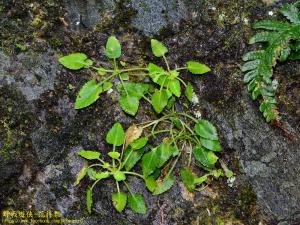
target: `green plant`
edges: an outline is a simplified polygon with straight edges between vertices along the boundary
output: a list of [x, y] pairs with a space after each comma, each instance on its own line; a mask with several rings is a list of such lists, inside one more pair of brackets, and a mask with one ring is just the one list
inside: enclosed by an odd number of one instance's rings
[[[167, 60], [166, 55], [168, 51], [167, 47], [157, 40], [151, 39], [151, 47], [153, 54], [157, 57], [163, 57], [167, 70], [152, 63], [151, 63], [146, 67], [132, 67], [126, 68], [127, 64], [126, 62], [116, 60], [121, 57], [121, 46], [118, 40], [113, 36], [108, 38], [106, 46], [106, 55], [113, 63], [113, 68], [93, 67], [94, 62], [88, 58], [84, 53], [75, 53], [64, 56], [59, 59], [59, 62], [67, 68], [73, 70], [77, 70], [85, 68], [97, 72], [97, 78], [87, 82], [80, 90], [75, 103], [75, 109], [81, 109], [87, 107], [99, 99], [101, 93], [110, 90], [113, 86], [113, 79], [118, 78], [120, 83], [117, 87], [117, 89], [120, 94], [119, 102], [122, 109], [128, 114], [133, 116], [137, 113], [139, 106], [139, 102], [142, 98], [149, 102], [157, 113], [161, 113], [168, 104], [169, 101], [174, 102], [174, 97], [180, 97], [182, 93], [181, 88], [181, 83], [185, 88], [185, 95], [191, 102], [193, 94], [193, 88], [190, 83], [186, 84], [179, 76], [181, 71], [186, 69], [193, 74], [203, 74], [209, 72], [210, 68], [197, 62], [191, 61], [187, 62], [186, 66], [181, 68], [171, 69]], [[149, 76], [153, 82], [154, 86], [150, 84], [130, 82], [131, 77], [138, 77], [142, 80], [147, 76]], [[150, 98], [146, 97], [150, 94]], [[155, 86], [159, 87], [158, 90]]]
[[243, 56], [243, 60], [247, 62], [241, 67], [242, 71], [246, 73], [244, 77], [244, 82], [248, 84], [248, 91], [252, 93], [252, 99], [255, 100], [262, 95], [262, 101], [260, 105], [260, 110], [263, 114], [267, 122], [280, 120], [278, 109], [276, 105], [275, 93], [277, 84], [272, 81], [273, 69], [276, 65], [278, 60], [281, 62], [285, 62], [288, 58], [293, 60], [300, 59], [300, 13], [297, 7], [300, 5], [300, 1], [298, 1], [294, 4], [285, 5], [281, 10], [281, 12], [290, 22], [283, 22], [271, 20], [265, 20], [257, 22], [253, 28], [269, 30], [258, 33], [250, 39], [250, 44], [252, 44], [260, 42], [267, 43], [266, 48], [263, 50], [249, 52]]
[[[115, 209], [120, 212], [123, 211], [127, 204], [134, 212], [144, 214], [147, 208], [143, 196], [132, 191], [126, 180], [128, 176], [135, 176], [144, 180], [146, 186], [153, 195], [158, 195], [163, 193], [171, 188], [175, 182], [175, 178], [172, 174], [179, 159], [182, 154], [187, 155], [187, 162], [180, 172], [183, 182], [189, 191], [194, 191], [197, 186], [207, 181], [210, 176], [217, 178], [224, 174], [221, 169], [214, 169], [218, 159], [215, 153], [221, 152], [221, 148], [216, 129], [211, 123], [203, 119], [199, 121], [187, 114], [171, 112], [156, 120], [150, 121], [129, 127], [125, 133], [120, 123], [115, 123], [106, 136], [106, 142], [112, 145], [112, 150], [106, 154], [111, 158], [110, 162], [101, 157], [100, 152], [81, 150], [78, 155], [88, 160], [99, 161], [89, 166], [84, 166], [79, 173], [74, 184], [77, 185], [87, 174], [90, 179], [94, 181], [93, 185], [87, 189], [87, 208], [89, 213], [91, 213], [92, 201], [92, 193], [95, 186], [100, 180], [111, 178], [115, 179], [117, 192], [112, 194], [112, 199]], [[149, 138], [159, 134], [168, 134], [158, 146], [152, 147], [148, 145]], [[208, 172], [199, 177], [193, 173], [191, 168], [192, 156], [194, 156], [198, 166]], [[129, 198], [125, 192], [121, 191], [120, 183], [123, 183], [129, 192]], [[141, 174], [132, 170], [137, 166], [139, 162]], [[152, 128], [148, 135], [142, 136], [143, 131]], [[189, 128], [194, 123], [194, 129]], [[158, 129], [158, 127], [163, 127], [163, 129]], [[119, 147], [120, 151], [116, 151]], [[147, 151], [148, 147], [151, 150]]]

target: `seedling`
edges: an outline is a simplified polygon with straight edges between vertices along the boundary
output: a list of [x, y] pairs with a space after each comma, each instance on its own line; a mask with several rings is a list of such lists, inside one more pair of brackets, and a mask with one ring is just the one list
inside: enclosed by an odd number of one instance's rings
[[[218, 160], [216, 153], [220, 152], [221, 148], [216, 129], [211, 123], [206, 120], [197, 120], [189, 115], [184, 113], [176, 113], [172, 112], [156, 120], [150, 121], [129, 127], [125, 133], [120, 123], [115, 123], [106, 136], [106, 142], [112, 145], [112, 151], [107, 153], [111, 162], [104, 160], [99, 152], [83, 150], [79, 152], [80, 156], [88, 160], [97, 161], [97, 163], [83, 167], [77, 177], [75, 184], [76, 186], [87, 175], [94, 181], [93, 185], [87, 189], [87, 208], [89, 213], [91, 213], [92, 205], [92, 195], [95, 185], [101, 180], [112, 178], [116, 181], [116, 192], [112, 194], [112, 199], [115, 209], [119, 212], [123, 211], [127, 204], [134, 212], [144, 214], [147, 209], [143, 196], [141, 194], [133, 192], [126, 180], [128, 176], [135, 176], [143, 180], [148, 190], [154, 195], [158, 195], [164, 193], [174, 185], [175, 179], [174, 175], [172, 174], [181, 155], [188, 154], [188, 161], [185, 167], [181, 169], [180, 174], [185, 185], [189, 191], [194, 191], [196, 186], [206, 182], [210, 176], [217, 178], [224, 174], [221, 169], [216, 170], [215, 166]], [[148, 146], [148, 141], [150, 137], [154, 137], [159, 134], [167, 134], [162, 143], [155, 147]], [[191, 169], [192, 156], [194, 156], [198, 166], [208, 172], [200, 177], [196, 176]], [[130, 194], [121, 191], [120, 184], [124, 184]], [[149, 130], [151, 127], [151, 131], [148, 135], [142, 136], [143, 130]], [[140, 165], [139, 173], [132, 170]], [[192, 122], [194, 125], [194, 129], [189, 128]], [[165, 129], [158, 129], [161, 125]]]
[[[209, 72], [210, 68], [203, 64], [192, 61], [187, 62], [185, 67], [173, 69], [171, 69], [167, 60], [166, 55], [168, 51], [167, 47], [162, 43], [154, 39], [151, 40], [151, 47], [153, 54], [157, 57], [162, 57], [166, 65], [166, 70], [152, 63], [145, 67], [141, 66], [137, 67], [130, 67], [126, 68], [127, 63], [121, 61], [117, 61], [121, 56], [121, 43], [112, 35], [108, 40], [106, 46], [106, 55], [112, 62], [112, 68], [97, 67], [93, 66], [94, 62], [83, 53], [74, 53], [60, 58], [59, 62], [67, 68], [73, 70], [79, 70], [85, 68], [96, 72], [98, 78], [88, 81], [81, 89], [77, 97], [75, 104], [75, 109], [81, 109], [89, 106], [99, 99], [101, 93], [108, 91], [113, 87], [113, 81], [116, 77], [121, 83], [116, 87], [120, 94], [119, 102], [122, 109], [128, 114], [134, 116], [138, 111], [140, 99], [144, 99], [150, 103], [158, 114], [162, 112], [170, 100], [174, 102], [174, 97], [180, 97], [182, 93], [181, 88], [182, 84], [185, 89], [185, 94], [188, 100], [192, 101], [193, 92], [193, 88], [190, 83], [186, 84], [180, 77], [180, 71], [187, 70], [193, 74], [203, 74]], [[130, 82], [131, 77], [142, 76], [142, 80], [147, 76], [151, 77], [152, 84], [138, 83]], [[154, 88], [150, 88], [153, 84]]]
[[262, 101], [259, 108], [268, 122], [275, 122], [280, 120], [280, 118], [275, 98], [276, 86], [272, 80], [273, 72], [273, 67], [275, 67], [278, 61], [283, 62], [289, 59], [296, 60], [300, 60], [300, 13], [298, 8], [300, 5], [300, 1], [298, 1], [294, 4], [287, 4], [282, 8], [281, 13], [291, 22], [283, 22], [271, 20], [265, 20], [258, 22], [254, 25], [254, 28], [269, 30], [269, 31], [260, 32], [250, 39], [250, 44], [252, 44], [260, 42], [267, 43], [267, 47], [263, 50], [249, 52], [243, 56], [243, 60], [247, 62], [241, 67], [242, 71], [246, 73], [244, 77], [244, 81], [248, 86], [248, 91], [252, 93], [252, 99], [255, 100], [262, 96]]

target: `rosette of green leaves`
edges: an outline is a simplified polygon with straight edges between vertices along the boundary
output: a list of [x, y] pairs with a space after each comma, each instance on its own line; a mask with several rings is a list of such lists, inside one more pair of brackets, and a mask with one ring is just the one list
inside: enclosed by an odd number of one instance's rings
[[[157, 113], [161, 113], [167, 105], [173, 102], [174, 104], [174, 97], [180, 98], [182, 94], [181, 83], [185, 88], [185, 94], [189, 101], [193, 101], [192, 100], [194, 93], [192, 85], [190, 83], [186, 84], [179, 76], [180, 75], [180, 71], [176, 69], [175, 70], [171, 70], [165, 55], [168, 53], [168, 48], [162, 43], [157, 40], [153, 39], [151, 41], [151, 47], [153, 54], [157, 57], [162, 57], [164, 60], [168, 68], [169, 69], [165, 70], [161, 67], [155, 64], [151, 63], [148, 66], [149, 75], [153, 82], [157, 84], [160, 88], [155, 91], [151, 99], [151, 103], [154, 109]], [[189, 61], [186, 68], [193, 74], [203, 74], [211, 71], [210, 68], [203, 64], [197, 63], [199, 62]]]

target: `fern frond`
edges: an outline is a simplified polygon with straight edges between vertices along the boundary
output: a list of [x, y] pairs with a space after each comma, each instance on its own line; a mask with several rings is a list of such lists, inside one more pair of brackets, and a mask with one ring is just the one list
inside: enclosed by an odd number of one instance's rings
[[260, 21], [255, 23], [253, 27], [253, 28], [258, 29], [263, 29], [275, 31], [281, 31], [286, 30], [290, 28], [290, 24], [286, 22], [281, 22], [273, 20], [263, 20], [265, 21]]
[[300, 16], [298, 8], [295, 5], [291, 4], [287, 4], [289, 5], [285, 5], [281, 11], [282, 14], [289, 20], [293, 23], [298, 24], [300, 24]]
[[259, 33], [258, 33], [250, 39], [249, 44], [252, 44], [260, 42], [270, 42], [275, 39], [278, 34], [274, 32], [261, 32]]
[[273, 73], [273, 67], [275, 67], [278, 61], [284, 61], [289, 58], [300, 59], [300, 14], [298, 9], [296, 6], [300, 1], [296, 3], [297, 4], [284, 6], [281, 12], [291, 22], [283, 22], [267, 20], [258, 22], [254, 25], [254, 28], [269, 30], [257, 34], [250, 39], [249, 43], [252, 44], [259, 42], [267, 42], [268, 44], [264, 50], [253, 51], [245, 54], [243, 57], [244, 64], [240, 69], [245, 72], [244, 81], [247, 85], [248, 91], [251, 92], [252, 99], [255, 100], [262, 96], [262, 101], [260, 106], [260, 110], [263, 114], [267, 122], [280, 119], [275, 97], [276, 89], [273, 85], [272, 79]]

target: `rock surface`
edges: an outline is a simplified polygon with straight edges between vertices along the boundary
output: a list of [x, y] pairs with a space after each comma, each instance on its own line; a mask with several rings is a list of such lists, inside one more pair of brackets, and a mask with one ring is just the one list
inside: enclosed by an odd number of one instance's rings
[[[147, 1], [135, 0], [113, 1], [88, 0], [64, 1], [53, 0], [47, 1], [22, 0], [18, 1], [6, 0], [0, 3], [1, 40], [0, 65], [0, 209], [29, 210], [59, 210], [64, 218], [82, 219], [80, 224], [96, 225], [101, 224], [196, 224], [267, 224], [296, 225], [300, 223], [300, 157], [299, 83], [300, 63], [288, 63], [277, 67], [275, 77], [279, 82], [278, 100], [285, 127], [296, 136], [290, 141], [281, 130], [264, 122], [256, 103], [252, 102], [242, 82], [243, 76], [238, 67], [242, 54], [248, 51], [247, 41], [252, 34], [251, 25], [255, 20], [278, 15], [278, 10], [282, 4], [289, 1], [257, 1], [230, 1], [152, 0]], [[90, 184], [86, 181], [77, 187], [72, 186], [77, 173], [86, 162], [75, 155], [81, 148], [107, 150], [103, 141], [107, 131], [116, 120], [128, 127], [131, 122], [144, 120], [154, 115], [145, 103], [135, 119], [127, 117], [121, 110], [116, 101], [115, 92], [102, 96], [100, 101], [85, 110], [79, 111], [74, 110], [73, 103], [79, 89], [90, 77], [86, 71], [74, 72], [63, 69], [56, 61], [60, 54], [82, 51], [95, 60], [106, 61], [102, 50], [107, 37], [114, 33], [121, 39], [123, 46], [123, 60], [135, 64], [156, 60], [150, 55], [149, 38], [153, 36], [163, 41], [170, 49], [169, 59], [172, 65], [181, 65], [189, 59], [199, 60], [214, 69], [208, 76], [192, 77], [186, 73], [182, 76], [194, 84], [200, 102], [192, 110], [211, 120], [218, 127], [224, 151], [222, 158], [236, 174], [234, 184], [227, 185], [226, 180], [216, 181], [206, 190], [191, 196], [186, 193], [179, 179], [173, 189], [160, 196], [151, 196], [138, 179], [130, 180], [135, 190], [143, 193], [148, 206], [148, 214], [140, 216], [127, 209], [121, 214], [114, 210], [110, 199], [113, 183], [108, 182], [96, 188], [94, 195], [94, 212], [89, 216], [85, 208], [85, 189]]]

